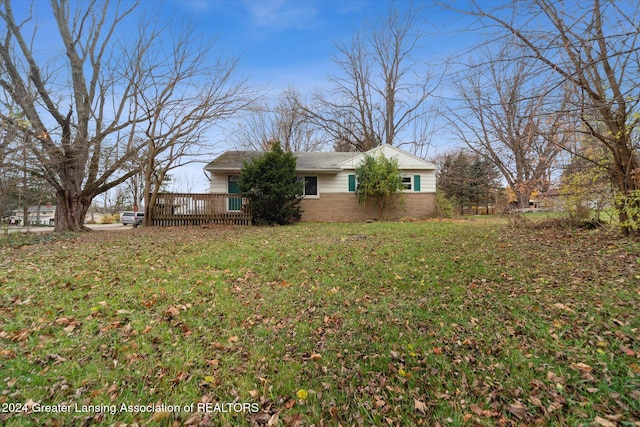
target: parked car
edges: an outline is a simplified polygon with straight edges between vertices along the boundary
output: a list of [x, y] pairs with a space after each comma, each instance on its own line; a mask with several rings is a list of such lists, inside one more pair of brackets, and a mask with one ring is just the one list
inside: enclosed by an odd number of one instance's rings
[[120, 217], [120, 222], [124, 225], [133, 225], [134, 228], [143, 223], [144, 219], [144, 212], [123, 212]]

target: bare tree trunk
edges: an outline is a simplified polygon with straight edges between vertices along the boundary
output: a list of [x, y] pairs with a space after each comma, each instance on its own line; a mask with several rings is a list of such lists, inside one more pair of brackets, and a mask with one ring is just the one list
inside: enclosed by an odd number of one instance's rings
[[91, 198], [84, 197], [80, 192], [72, 193], [63, 190], [56, 193], [56, 198], [57, 204], [56, 211], [55, 232], [76, 232], [85, 231], [88, 229], [84, 225], [84, 220], [87, 212], [91, 204]]
[[145, 212], [144, 223], [145, 227], [153, 225], [153, 212], [157, 199], [160, 188], [164, 179], [164, 174], [162, 177], [156, 176], [151, 176], [158, 172], [155, 168], [149, 168], [145, 170], [145, 187], [144, 198]]
[[530, 193], [518, 193], [517, 196], [518, 200], [517, 201], [517, 207], [520, 209], [525, 209], [529, 208], [530, 198], [530, 194], [532, 193], [528, 192]]

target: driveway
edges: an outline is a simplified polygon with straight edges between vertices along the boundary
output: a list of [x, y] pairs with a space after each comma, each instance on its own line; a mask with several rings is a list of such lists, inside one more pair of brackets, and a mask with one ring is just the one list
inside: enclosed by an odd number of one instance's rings
[[[86, 226], [95, 231], [118, 231], [133, 230], [133, 226], [125, 226], [119, 223], [113, 224], [91, 224]], [[53, 227], [40, 226], [38, 227], [24, 227], [8, 226], [8, 233], [25, 232], [35, 233], [48, 232], [53, 232]], [[4, 232], [4, 229], [0, 229], [0, 231]]]

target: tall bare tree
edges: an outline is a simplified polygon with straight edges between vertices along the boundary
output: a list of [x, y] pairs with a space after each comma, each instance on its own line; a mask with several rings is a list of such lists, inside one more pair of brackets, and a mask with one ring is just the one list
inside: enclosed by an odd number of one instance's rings
[[138, 88], [137, 107], [147, 119], [139, 125], [142, 137], [146, 142], [142, 157], [145, 188], [144, 195], [146, 215], [144, 225], [150, 225], [152, 208], [162, 185], [170, 170], [197, 161], [199, 155], [212, 152], [206, 133], [214, 126], [254, 103], [255, 95], [244, 79], [238, 76], [237, 60], [224, 58], [213, 51], [214, 42], [201, 42], [192, 31], [183, 31], [173, 37], [173, 45], [169, 46], [165, 43], [151, 55], [153, 59], [142, 74]]
[[[0, 20], [3, 24], [0, 42], [0, 84], [23, 113], [31, 127], [21, 127], [14, 123], [14, 128], [31, 135], [34, 142], [28, 147], [38, 160], [39, 170], [33, 172], [47, 181], [55, 189], [57, 202], [55, 231], [76, 231], [84, 229], [84, 219], [94, 197], [126, 180], [133, 172], [118, 173], [130, 154], [134, 153], [140, 148], [134, 144], [131, 128], [139, 119], [131, 107], [136, 93], [137, 67], [130, 64], [140, 59], [128, 56], [127, 51], [114, 48], [117, 32], [136, 7], [136, 3], [119, 3], [113, 8], [108, 1], [100, 2], [94, 1], [74, 3], [74, 11], [67, 0], [51, 0], [50, 8], [58, 34], [46, 34], [49, 43], [57, 42], [61, 50], [49, 49], [52, 55], [48, 57], [35, 46], [42, 36], [31, 15], [16, 17], [10, 0], [1, 0], [0, 5]], [[108, 168], [100, 170], [101, 158], [107, 148], [118, 146], [120, 156]], [[3, 119], [11, 123], [11, 118], [3, 111]]]
[[[414, 56], [417, 52], [421, 36], [418, 30], [420, 15], [416, 9], [410, 8], [402, 13], [392, 9], [383, 21], [355, 33], [350, 42], [339, 42], [334, 60], [342, 73], [331, 78], [331, 91], [315, 93], [312, 105], [305, 108], [306, 112], [315, 123], [332, 137], [337, 148], [347, 151], [365, 151], [381, 144], [397, 145], [399, 134], [413, 126], [418, 129], [427, 112], [426, 102], [436, 85], [430, 75], [426, 64], [418, 62]], [[428, 140], [428, 134], [418, 137], [417, 144]]]
[[640, 5], [636, 2], [619, 2], [611, 0], [594, 0], [587, 2], [558, 2], [551, 0], [533, 0], [524, 7], [521, 2], [513, 2], [504, 8], [484, 9], [475, 0], [465, 13], [471, 14], [505, 34], [526, 51], [526, 56], [552, 76], [556, 84], [570, 87], [575, 96], [572, 110], [581, 122], [586, 133], [596, 139], [611, 153], [613, 161], [609, 169], [610, 178], [618, 193], [617, 206], [622, 231], [628, 235], [640, 236], [640, 169], [638, 131], [640, 120], [638, 113], [640, 74], [640, 49], [638, 23], [640, 16]]
[[269, 141], [279, 141], [283, 150], [292, 152], [299, 151], [319, 151], [326, 145], [322, 134], [311, 122], [301, 107], [300, 95], [296, 89], [291, 87], [282, 92], [275, 106], [270, 106], [266, 104], [254, 106], [244, 121], [238, 125], [231, 135], [231, 141], [236, 148], [247, 150], [267, 150]]
[[545, 109], [550, 99], [558, 100], [545, 82], [537, 78], [537, 70], [523, 58], [512, 59], [510, 46], [493, 52], [486, 51], [483, 64], [471, 63], [464, 76], [455, 83], [460, 104], [449, 108], [447, 116], [458, 137], [475, 152], [495, 164], [516, 196], [518, 208], [528, 208], [531, 193], [535, 190], [546, 191], [550, 183], [551, 170], [563, 143], [559, 139], [568, 137], [568, 133], [561, 132], [569, 124], [565, 122], [566, 115], [548, 113]]

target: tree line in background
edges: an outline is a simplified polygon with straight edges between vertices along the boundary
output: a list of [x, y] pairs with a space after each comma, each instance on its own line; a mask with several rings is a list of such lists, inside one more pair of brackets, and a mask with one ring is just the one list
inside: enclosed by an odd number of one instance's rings
[[[79, 230], [92, 200], [110, 189], [137, 179], [135, 202], [149, 206], [172, 169], [213, 150], [205, 134], [226, 119], [243, 117], [229, 139], [239, 148], [261, 150], [268, 140], [279, 140], [285, 151], [329, 150], [362, 152], [381, 144], [400, 146], [409, 141], [409, 150], [424, 158], [434, 138], [447, 134], [463, 143], [465, 151], [454, 150], [439, 157], [438, 187], [457, 202], [458, 209], [496, 206], [502, 193], [514, 207], [527, 208], [532, 195], [560, 186], [572, 215], [585, 215], [585, 206], [604, 206], [606, 195], [615, 206], [623, 233], [640, 236], [640, 168], [638, 157], [640, 59], [637, 4], [604, 0], [568, 3], [537, 0], [484, 7], [472, 1], [465, 10], [434, 2], [428, 7], [442, 7], [473, 19], [473, 30], [486, 36], [477, 48], [451, 57], [446, 71], [436, 73], [418, 53], [429, 38], [423, 33], [424, 9], [413, 7], [400, 11], [393, 8], [378, 21], [368, 22], [348, 40], [338, 40], [333, 60], [340, 71], [330, 77], [328, 88], [304, 95], [298, 88], [288, 88], [273, 104], [241, 77], [237, 60], [216, 55], [215, 45], [186, 28], [159, 26], [146, 14], [137, 34], [128, 34], [126, 47], [118, 36], [136, 17], [136, 4], [78, 3], [72, 8], [67, 0], [52, 0], [51, 7], [63, 55], [47, 58], [34, 54], [32, 42], [40, 36], [30, 16], [15, 17], [11, 0], [1, 0], [0, 18], [4, 25], [0, 45], [0, 87], [3, 92], [0, 147], [0, 198], [36, 202], [38, 196], [31, 194], [41, 184], [55, 194], [58, 210], [56, 231]], [[509, 191], [498, 191], [505, 182]]]

